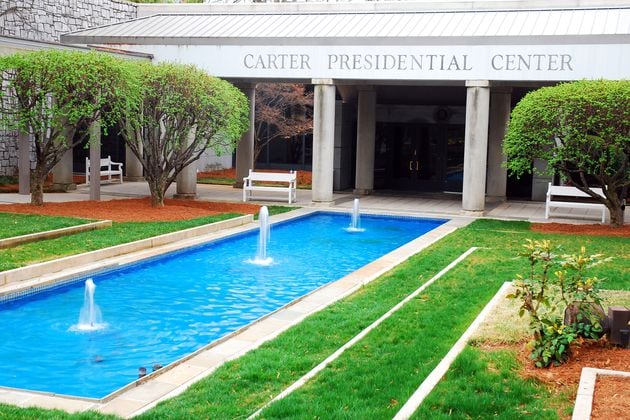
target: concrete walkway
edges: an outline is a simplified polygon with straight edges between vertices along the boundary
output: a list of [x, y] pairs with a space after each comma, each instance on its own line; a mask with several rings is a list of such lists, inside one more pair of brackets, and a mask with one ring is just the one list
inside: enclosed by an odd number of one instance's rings
[[[378, 192], [373, 195], [361, 197], [361, 209], [370, 212], [399, 213], [437, 217], [461, 216], [461, 195], [444, 195], [439, 198], [430, 198], [412, 193], [398, 192], [382, 193]], [[544, 219], [545, 202], [517, 201], [487, 202], [485, 217], [501, 219], [522, 220], [537, 222], [550, 222], [584, 224], [598, 224], [600, 219], [600, 212], [590, 209], [561, 209], [554, 212], [555, 216], [548, 220]], [[148, 185], [144, 182], [126, 182], [122, 184], [102, 184], [101, 189], [101, 200], [107, 200], [149, 196]], [[242, 202], [242, 190], [230, 186], [197, 184], [198, 200], [236, 202]], [[65, 193], [47, 193], [44, 198], [44, 202], [80, 201], [89, 199], [89, 186], [79, 186], [76, 191]], [[354, 196], [350, 191], [333, 194], [333, 202], [330, 207], [342, 209], [351, 209]], [[0, 205], [4, 203], [30, 203], [30, 195], [8, 194], [0, 194]], [[313, 207], [310, 190], [298, 190], [296, 206]], [[265, 197], [261, 192], [260, 199], [252, 202], [260, 204], [287, 204], [281, 198], [281, 194], [269, 194]], [[175, 192], [175, 184], [167, 192], [167, 197], [171, 197]], [[630, 212], [626, 212], [625, 223], [630, 223]]]

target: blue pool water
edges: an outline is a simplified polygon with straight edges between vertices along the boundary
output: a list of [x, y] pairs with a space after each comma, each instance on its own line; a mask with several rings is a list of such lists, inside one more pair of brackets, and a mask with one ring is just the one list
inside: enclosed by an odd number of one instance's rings
[[96, 286], [95, 301], [100, 307], [106, 328], [97, 331], [83, 332], [74, 330], [84, 298], [84, 279], [63, 287], [0, 304], [0, 386], [4, 386], [88, 397], [101, 398], [136, 379], [139, 367], [147, 367], [149, 373], [154, 364], [166, 365], [292, 301], [325, 284], [338, 279], [445, 222], [441, 220], [371, 216], [362, 215], [361, 224], [365, 231], [360, 233], [348, 233], [349, 216], [327, 213], [315, 214], [272, 226], [267, 254], [275, 260], [271, 266], [258, 266], [245, 262], [256, 255], [257, 230], [92, 276]]

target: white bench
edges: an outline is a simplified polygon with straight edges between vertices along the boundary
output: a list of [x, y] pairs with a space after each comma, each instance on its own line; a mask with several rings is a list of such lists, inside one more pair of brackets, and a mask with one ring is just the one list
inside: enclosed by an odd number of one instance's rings
[[[604, 204], [594, 202], [582, 201], [585, 198], [593, 199], [594, 198], [575, 187], [567, 186], [555, 186], [549, 183], [546, 199], [545, 215], [545, 219], [549, 218], [550, 211], [552, 207], [561, 208], [589, 208], [601, 210], [602, 214], [601, 222], [605, 224], [606, 208]], [[600, 188], [590, 188], [591, 191], [600, 196], [604, 197], [603, 190]], [[560, 199], [566, 196], [565, 200]], [[573, 200], [566, 200], [570, 197]]]
[[[243, 201], [246, 202], [252, 198], [252, 192], [255, 191], [279, 192], [288, 193], [288, 203], [290, 204], [296, 201], [297, 178], [295, 170], [288, 173], [257, 172], [250, 169], [247, 177], [243, 178]], [[288, 185], [260, 185], [261, 182], [266, 183], [272, 182], [277, 183], [285, 183]]]
[[[118, 162], [113, 162], [110, 155], [106, 158], [100, 158], [100, 176], [108, 176], [107, 181], [112, 182], [114, 177], [118, 177], [121, 184], [123, 181], [123, 164]], [[86, 184], [90, 184], [90, 159], [86, 157]]]

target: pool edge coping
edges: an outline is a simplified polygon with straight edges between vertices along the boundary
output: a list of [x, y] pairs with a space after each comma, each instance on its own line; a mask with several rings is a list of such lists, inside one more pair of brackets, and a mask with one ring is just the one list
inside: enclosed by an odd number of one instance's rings
[[[417, 238], [397, 248], [355, 271], [333, 282], [322, 286], [280, 308], [176, 361], [161, 369], [131, 383], [102, 398], [89, 398], [11, 388], [0, 387], [0, 401], [21, 407], [34, 406], [42, 408], [56, 408], [71, 412], [94, 410], [127, 418], [138, 415], [154, 407], [157, 403], [180, 394], [192, 384], [210, 375], [225, 362], [235, 359], [267, 342], [311, 315], [348, 296], [417, 253], [473, 220], [465, 217], [450, 217], [447, 222]], [[119, 254], [91, 264], [83, 264], [80, 268], [74, 268], [72, 273], [62, 275], [58, 272], [56, 278], [39, 279], [48, 284], [84, 273], [99, 271], [207, 242], [239, 234], [255, 228], [251, 223], [245, 223], [237, 226], [146, 248], [126, 254]], [[290, 212], [272, 216], [269, 221], [273, 224], [301, 217], [317, 212], [347, 213], [347, 211], [324, 207], [299, 208]], [[422, 215], [394, 212], [361, 212], [367, 214], [374, 214], [420, 218]], [[17, 402], [6, 401], [3, 394], [13, 393]], [[256, 329], [264, 331], [256, 333]]]

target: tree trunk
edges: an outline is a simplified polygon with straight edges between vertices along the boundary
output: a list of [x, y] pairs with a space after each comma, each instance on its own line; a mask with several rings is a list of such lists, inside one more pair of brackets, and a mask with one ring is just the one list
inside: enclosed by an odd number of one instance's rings
[[622, 205], [619, 205], [612, 209], [608, 209], [610, 210], [611, 221], [610, 222], [610, 226], [615, 227], [620, 227], [624, 225], [624, 210]]
[[42, 206], [44, 202], [44, 185], [47, 174], [42, 173], [41, 168], [36, 167], [31, 173], [30, 185], [31, 195], [31, 205]]
[[150, 190], [151, 196], [151, 206], [155, 208], [164, 207], [164, 198], [166, 190], [165, 183], [164, 181], [160, 180], [149, 179], [148, 182]]

